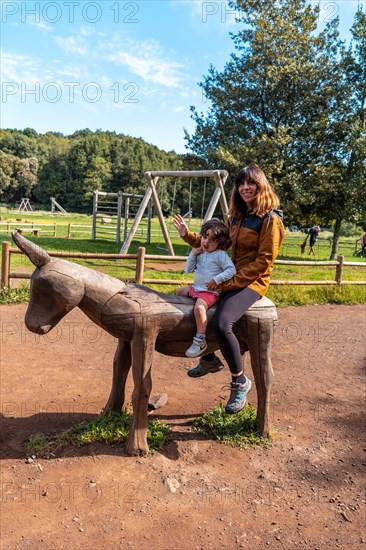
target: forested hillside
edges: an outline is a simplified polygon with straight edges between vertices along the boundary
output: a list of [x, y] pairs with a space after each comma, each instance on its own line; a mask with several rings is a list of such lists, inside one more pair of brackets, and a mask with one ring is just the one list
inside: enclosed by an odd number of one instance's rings
[[[146, 189], [145, 170], [172, 170], [189, 169], [190, 161], [189, 155], [178, 155], [174, 151], [166, 152], [140, 139], [113, 132], [82, 130], [68, 136], [55, 132], [40, 134], [29, 127], [24, 130], [5, 129], [0, 131], [0, 202], [17, 202], [23, 197], [29, 197], [40, 206], [45, 205], [49, 206], [50, 197], [54, 197], [66, 209], [78, 211], [90, 211], [94, 189], [110, 192], [123, 191], [143, 194]], [[199, 168], [197, 161], [193, 167]]]

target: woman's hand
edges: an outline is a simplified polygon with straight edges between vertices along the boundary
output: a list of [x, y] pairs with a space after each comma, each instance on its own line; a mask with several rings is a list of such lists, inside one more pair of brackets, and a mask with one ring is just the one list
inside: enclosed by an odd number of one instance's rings
[[178, 232], [181, 238], [182, 237], [188, 234], [188, 227], [185, 222], [183, 218], [180, 214], [177, 214], [173, 216], [173, 224], [175, 228]]

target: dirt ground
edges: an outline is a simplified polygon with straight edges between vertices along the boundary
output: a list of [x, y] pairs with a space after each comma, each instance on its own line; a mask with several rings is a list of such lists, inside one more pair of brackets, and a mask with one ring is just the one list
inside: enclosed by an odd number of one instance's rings
[[[122, 447], [96, 444], [80, 448], [69, 447], [56, 460], [27, 459], [24, 443], [30, 435], [40, 432], [56, 432], [97, 415], [105, 404], [111, 387], [112, 359], [116, 342], [90, 322], [79, 310], [74, 310], [47, 336], [40, 337], [27, 331], [24, 324], [26, 305], [1, 307], [1, 395], [2, 417], [1, 440], [1, 549], [6, 550], [95, 550], [100, 549], [117, 550], [226, 549], [299, 548], [356, 549], [366, 547], [363, 482], [366, 444], [363, 439], [365, 372], [365, 306], [315, 306], [280, 309], [272, 357], [276, 377], [272, 391], [271, 421], [275, 436], [271, 447], [241, 450], [223, 445], [196, 434], [188, 424], [191, 418], [210, 409], [227, 398], [223, 385], [229, 382], [228, 370], [198, 379], [189, 379], [185, 373], [197, 361], [166, 357], [155, 353], [152, 393], [168, 392], [168, 405], [153, 414], [173, 426], [173, 439], [163, 451], [147, 457], [128, 457]], [[253, 390], [248, 401], [255, 405], [257, 396]], [[251, 375], [249, 360], [245, 371]], [[130, 380], [127, 395], [132, 395]]]

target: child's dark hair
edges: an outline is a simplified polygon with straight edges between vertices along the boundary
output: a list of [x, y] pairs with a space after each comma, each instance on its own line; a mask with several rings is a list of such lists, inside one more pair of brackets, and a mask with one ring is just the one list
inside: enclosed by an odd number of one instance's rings
[[200, 233], [201, 236], [206, 236], [207, 232], [211, 229], [214, 240], [218, 243], [218, 248], [224, 250], [229, 247], [230, 243], [229, 228], [220, 220], [215, 218], [211, 218], [213, 219], [209, 220], [202, 225]]

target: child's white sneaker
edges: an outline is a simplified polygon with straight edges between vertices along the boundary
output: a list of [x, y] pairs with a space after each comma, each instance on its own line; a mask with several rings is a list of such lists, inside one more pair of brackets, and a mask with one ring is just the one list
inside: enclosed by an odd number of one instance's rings
[[205, 337], [195, 337], [194, 336], [192, 345], [187, 350], [185, 353], [186, 356], [192, 358], [200, 356], [207, 348], [207, 342]]

